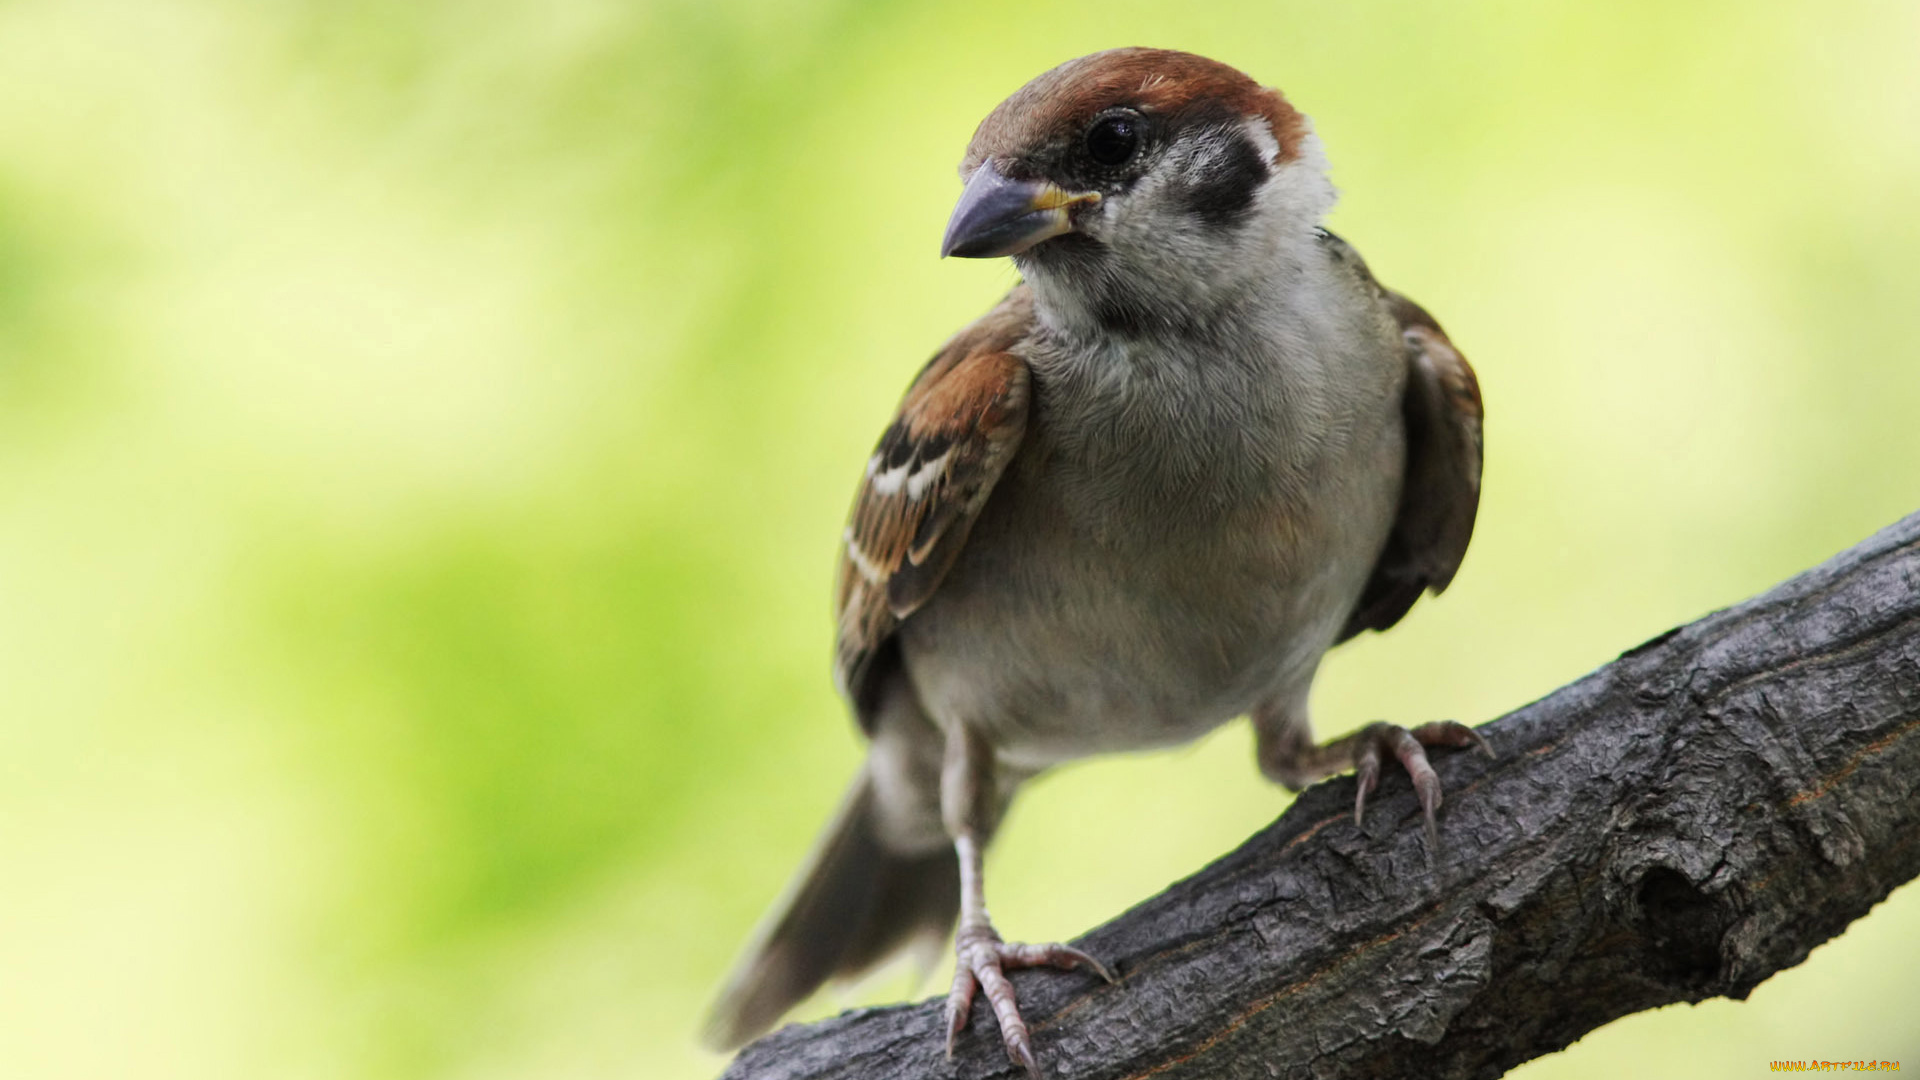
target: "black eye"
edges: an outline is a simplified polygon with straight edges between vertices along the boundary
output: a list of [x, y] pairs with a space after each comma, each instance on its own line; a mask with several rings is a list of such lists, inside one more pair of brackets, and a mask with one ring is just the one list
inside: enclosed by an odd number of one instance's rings
[[1125, 116], [1114, 116], [1100, 120], [1088, 130], [1085, 141], [1087, 153], [1096, 163], [1106, 166], [1118, 166], [1129, 160], [1137, 150], [1140, 140], [1136, 120]]

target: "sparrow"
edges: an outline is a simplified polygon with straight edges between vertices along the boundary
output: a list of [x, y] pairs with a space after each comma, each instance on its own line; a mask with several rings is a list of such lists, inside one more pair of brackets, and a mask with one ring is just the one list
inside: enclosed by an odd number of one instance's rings
[[1441, 789], [1426, 750], [1488, 746], [1471, 728], [1448, 720], [1408, 728], [1378, 722], [1325, 744], [1313, 740], [1306, 703], [1322, 655], [1359, 632], [1391, 628], [1422, 593], [1447, 588], [1469, 544], [1480, 491], [1483, 410], [1475, 374], [1426, 310], [1378, 284], [1356, 251], [1319, 224], [1336, 199], [1322, 146], [1306, 116], [1236, 68], [1189, 53], [1129, 47], [1073, 59], [1028, 82], [981, 122], [959, 167], [965, 186], [942, 241], [942, 256], [1013, 259], [1023, 283], [939, 350], [914, 381], [866, 465], [844, 539], [837, 595], [836, 683], [868, 741], [867, 758], [812, 856], [725, 984], [704, 1034], [717, 1049], [740, 1046], [831, 977], [855, 975], [912, 942], [955, 936], [956, 970], [946, 1009], [949, 1056], [979, 993], [990, 1004], [1009, 1058], [1037, 1079], [1042, 1074], [1006, 971], [1044, 965], [1116, 979], [1103, 963], [1073, 946], [1003, 941], [985, 907], [981, 857], [1020, 785], [1053, 766], [1082, 756], [1182, 744], [1242, 715], [1251, 716], [1260, 771], [1292, 790], [1348, 768], [1357, 770], [1356, 822], [1388, 761], [1410, 773], [1432, 852]]

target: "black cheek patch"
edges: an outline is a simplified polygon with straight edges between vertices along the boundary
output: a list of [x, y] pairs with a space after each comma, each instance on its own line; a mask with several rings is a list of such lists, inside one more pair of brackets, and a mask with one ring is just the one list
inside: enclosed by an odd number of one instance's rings
[[1208, 226], [1218, 229], [1229, 227], [1243, 218], [1251, 207], [1258, 189], [1269, 177], [1270, 171], [1262, 154], [1245, 136], [1236, 133], [1187, 195], [1187, 208]]

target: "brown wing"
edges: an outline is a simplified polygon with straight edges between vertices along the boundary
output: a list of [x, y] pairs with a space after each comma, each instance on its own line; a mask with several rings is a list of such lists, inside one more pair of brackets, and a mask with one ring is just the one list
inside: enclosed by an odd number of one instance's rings
[[1032, 329], [1032, 295], [1021, 285], [992, 310], [949, 342], [917, 377], [868, 463], [845, 534], [836, 607], [838, 634], [835, 678], [868, 733], [880, 658], [890, 652], [897, 623], [926, 602], [953, 563], [984, 503], [1021, 441], [1028, 414], [1030, 374], [1026, 363], [1011, 351]]
[[1381, 289], [1383, 299], [1400, 325], [1410, 369], [1403, 404], [1407, 445], [1407, 462], [1398, 515], [1382, 554], [1339, 640], [1345, 640], [1366, 629], [1384, 630], [1397, 623], [1424, 590], [1439, 595], [1451, 581], [1467, 550], [1477, 511], [1481, 479], [1483, 405], [1474, 372], [1429, 313], [1402, 295]]

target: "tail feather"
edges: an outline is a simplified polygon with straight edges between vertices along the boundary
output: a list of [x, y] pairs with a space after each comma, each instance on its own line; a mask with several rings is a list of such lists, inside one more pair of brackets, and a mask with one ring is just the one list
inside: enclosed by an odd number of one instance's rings
[[952, 852], [944, 849], [909, 855], [885, 849], [875, 829], [872, 788], [864, 770], [787, 894], [744, 952], [711, 1010], [701, 1039], [720, 1051], [736, 1048], [766, 1031], [786, 1012], [832, 978], [860, 975], [920, 935], [944, 937], [952, 928], [959, 908], [958, 866]]

